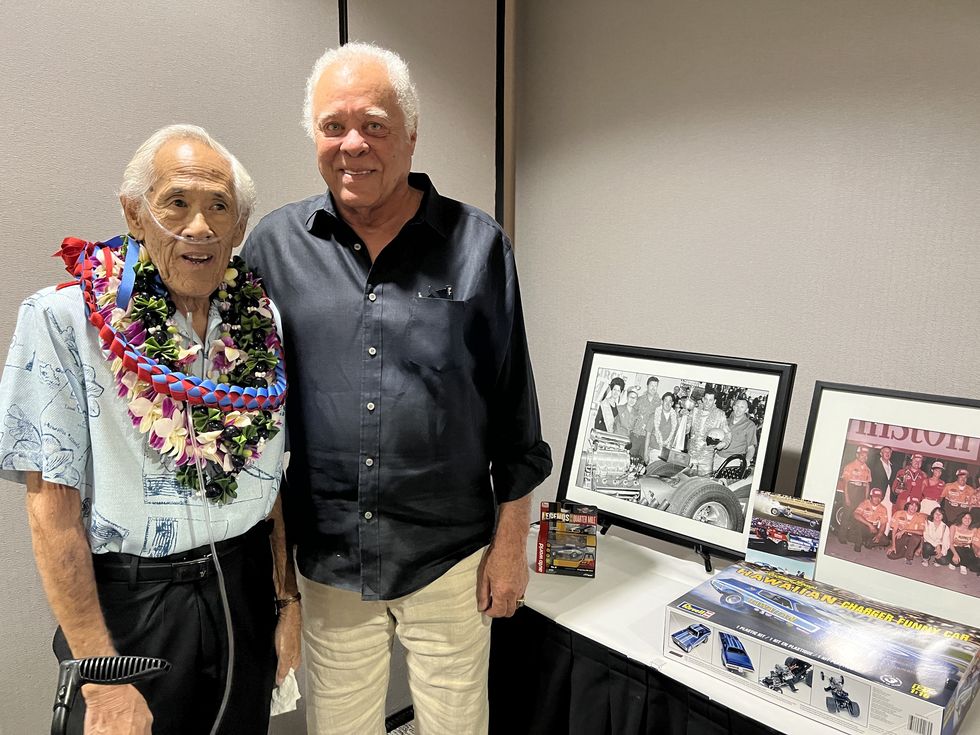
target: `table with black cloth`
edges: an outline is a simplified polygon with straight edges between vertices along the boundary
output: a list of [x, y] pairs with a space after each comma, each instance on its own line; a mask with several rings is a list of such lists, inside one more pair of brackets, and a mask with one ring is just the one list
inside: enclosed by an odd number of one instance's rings
[[[525, 606], [511, 619], [494, 620], [490, 668], [491, 735], [646, 735], [703, 735], [788, 733], [792, 735], [828, 735], [840, 731], [775, 703], [763, 694], [753, 695], [716, 677], [663, 655], [665, 605], [710, 577], [694, 553], [655, 541], [661, 552], [620, 538], [609, 536], [599, 538], [597, 576], [593, 579], [531, 573]], [[980, 716], [973, 707], [959, 733], [980, 733]], [[533, 569], [536, 535], [532, 530], [527, 556]]]

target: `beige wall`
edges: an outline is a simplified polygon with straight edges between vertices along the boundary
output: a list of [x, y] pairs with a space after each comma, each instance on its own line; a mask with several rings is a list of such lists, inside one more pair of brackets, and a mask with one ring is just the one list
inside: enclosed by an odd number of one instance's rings
[[[546, 436], [561, 460], [586, 340], [592, 340], [799, 363], [777, 488], [793, 489], [815, 379], [959, 396], [980, 396], [978, 322], [980, 205], [980, 4], [970, 0], [937, 3], [882, 0], [728, 0], [673, 2], [540, 0], [518, 4], [516, 52], [517, 114], [516, 235], [522, 287]], [[555, 496], [558, 467], [538, 496]]]
[[402, 2], [398, 0], [368, 0], [349, 4], [349, 39], [376, 43], [396, 49], [409, 64], [421, 99], [418, 137], [413, 170], [429, 172], [440, 193], [473, 205], [493, 214], [495, 185], [494, 156], [495, 130], [495, 0], [426, 0], [422, 2]]
[[[4, 3], [0, 35], [0, 171], [0, 238], [4, 244], [3, 289], [0, 293], [0, 345], [8, 345], [19, 302], [33, 291], [64, 279], [64, 272], [50, 256], [67, 234], [96, 240], [121, 232], [122, 222], [114, 196], [124, 165], [138, 144], [157, 128], [176, 121], [202, 124], [239, 156], [254, 176], [259, 190], [259, 214], [324, 188], [314, 166], [312, 146], [299, 126], [304, 80], [315, 58], [338, 38], [337, 3], [300, 0], [272, 4], [255, 0], [134, 4], [120, 0], [85, 1], [47, 5], [15, 0]], [[416, 169], [430, 171], [441, 191], [493, 210], [493, 1], [461, 4], [446, 2], [414, 3], [412, 15], [398, 1], [350, 3], [350, 36], [392, 45], [411, 61], [423, 101]], [[55, 680], [49, 642], [54, 626], [33, 566], [20, 486], [0, 481], [5, 500], [0, 513], [0, 559], [5, 589], [0, 612], [6, 633], [0, 643], [0, 735], [42, 732], [50, 720]], [[304, 733], [301, 715], [274, 724], [274, 733]], [[403, 679], [392, 684], [395, 704], [408, 701]], [[431, 41], [436, 38], [450, 39], [437, 48]]]

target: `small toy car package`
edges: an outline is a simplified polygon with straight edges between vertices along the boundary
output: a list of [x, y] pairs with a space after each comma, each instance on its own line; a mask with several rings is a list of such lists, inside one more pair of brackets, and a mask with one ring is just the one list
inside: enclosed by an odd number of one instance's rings
[[536, 571], [543, 573], [595, 577], [595, 571], [598, 525], [598, 512], [596, 507], [569, 502], [542, 502], [536, 554]]

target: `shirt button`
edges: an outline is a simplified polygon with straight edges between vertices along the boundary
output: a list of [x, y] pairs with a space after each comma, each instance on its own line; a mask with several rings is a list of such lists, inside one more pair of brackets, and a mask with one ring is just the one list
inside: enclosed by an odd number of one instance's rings
[[371, 356], [375, 356], [377, 353], [377, 349], [374, 347], [370, 347], [368, 350], [368, 354]]
[[374, 411], [375, 407], [375, 403], [369, 401], [366, 405], [367, 410], [370, 411]]
[[365, 465], [369, 467], [373, 466], [374, 462], [373, 458], [369, 457], [365, 459]]
[[372, 302], [376, 301], [377, 297], [377, 295], [373, 292], [368, 295], [368, 300]]
[[369, 520], [373, 517], [373, 515], [371, 511], [365, 511], [363, 515], [364, 519]]
[[360, 251], [362, 247], [360, 243], [354, 243], [353, 245], [353, 249], [356, 251]]

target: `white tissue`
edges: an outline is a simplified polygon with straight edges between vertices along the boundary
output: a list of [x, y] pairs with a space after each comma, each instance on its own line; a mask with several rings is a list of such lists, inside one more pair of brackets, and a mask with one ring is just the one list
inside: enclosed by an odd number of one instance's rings
[[297, 703], [301, 696], [299, 692], [298, 685], [294, 671], [291, 667], [289, 671], [281, 684], [273, 690], [271, 704], [271, 716], [293, 711], [297, 709]]

